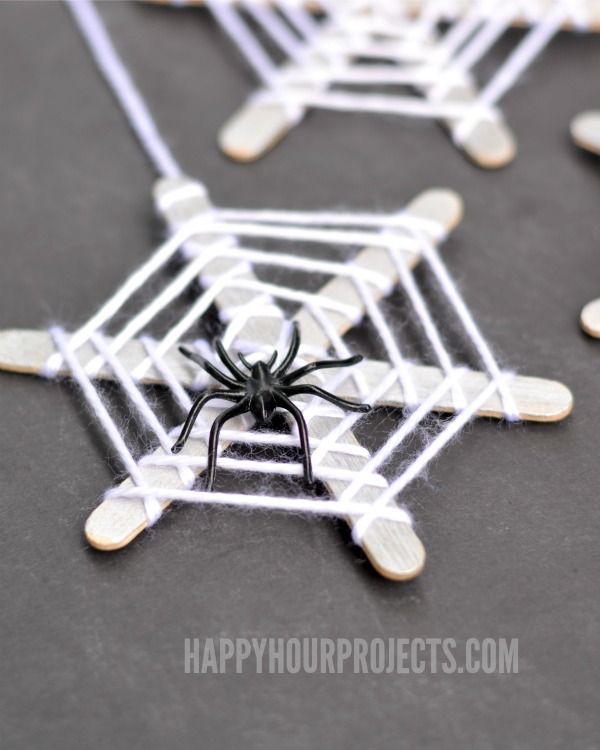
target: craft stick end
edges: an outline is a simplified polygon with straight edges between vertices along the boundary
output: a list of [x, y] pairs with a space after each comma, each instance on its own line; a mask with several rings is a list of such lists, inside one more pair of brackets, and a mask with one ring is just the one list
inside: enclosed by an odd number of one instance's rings
[[557, 381], [551, 381], [556, 395], [555, 399], [557, 407], [554, 413], [550, 414], [548, 421], [551, 422], [556, 422], [564, 420], [572, 413], [574, 406], [574, 397], [572, 391], [565, 385]]
[[[143, 531], [148, 528], [148, 521], [143, 502], [137, 499], [124, 499], [117, 498], [105, 500], [91, 513], [86, 522], [84, 531], [86, 540], [93, 548], [103, 551], [114, 551], [124, 548], [129, 544]], [[168, 505], [168, 501], [161, 503], [163, 511]]]
[[511, 390], [521, 419], [528, 421], [549, 423], [562, 421], [572, 413], [574, 404], [574, 398], [571, 390], [562, 382], [532, 377], [516, 376], [511, 384]]
[[576, 145], [594, 154], [600, 155], [600, 110], [598, 111], [588, 111], [581, 113], [575, 117], [571, 123], [570, 130], [571, 136]]
[[580, 314], [580, 321], [581, 327], [585, 333], [594, 338], [600, 338], [600, 299], [596, 299], [585, 305]]
[[25, 374], [39, 374], [47, 360], [55, 350], [51, 337], [47, 331], [40, 331], [25, 329], [8, 329], [0, 331], [0, 370]]
[[426, 557], [426, 552], [423, 544], [412, 527], [408, 523], [392, 522], [381, 519], [372, 523], [362, 540], [362, 546], [370, 562], [377, 572], [385, 578], [394, 581], [409, 581], [419, 576], [424, 568]]
[[506, 166], [514, 160], [517, 154], [517, 143], [513, 133], [503, 121], [486, 121], [478, 124], [470, 135], [461, 145], [467, 155], [476, 165], [486, 169], [498, 169]]
[[294, 123], [290, 119], [289, 114], [283, 106], [276, 103], [267, 104], [249, 101], [229, 119], [221, 129], [218, 136], [218, 144], [223, 153], [235, 161], [248, 163], [255, 161], [261, 157], [285, 136]]
[[433, 188], [424, 191], [417, 195], [408, 205], [406, 210], [413, 216], [438, 222], [447, 232], [452, 231], [462, 220], [464, 213], [464, 203], [460, 194], [453, 190], [445, 188]]

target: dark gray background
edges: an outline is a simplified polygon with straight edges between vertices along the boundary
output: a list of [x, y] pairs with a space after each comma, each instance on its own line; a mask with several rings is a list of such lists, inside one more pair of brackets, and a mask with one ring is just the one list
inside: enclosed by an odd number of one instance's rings
[[[250, 748], [361, 747], [592, 748], [598, 741], [599, 520], [600, 343], [584, 338], [576, 322], [582, 304], [600, 295], [600, 163], [572, 148], [566, 131], [572, 115], [599, 103], [600, 38], [561, 36], [508, 97], [503, 107], [520, 140], [518, 161], [499, 173], [480, 172], [465, 161], [435, 124], [382, 117], [314, 113], [262, 162], [244, 167], [228, 162], [215, 148], [216, 131], [254, 85], [249, 71], [202, 12], [103, 2], [101, 12], [175, 151], [189, 173], [204, 180], [220, 205], [394, 209], [428, 186], [451, 186], [465, 196], [466, 218], [443, 252], [485, 332], [509, 365], [523, 373], [564, 380], [576, 394], [576, 412], [563, 424], [507, 426], [480, 420], [439, 458], [427, 481], [416, 482], [406, 494], [429, 554], [423, 577], [407, 585], [388, 583], [372, 572], [333, 523], [275, 515], [249, 516], [232, 511], [181, 509], [122, 552], [107, 555], [89, 550], [82, 536], [83, 522], [113, 478], [104, 444], [72, 388], [18, 375], [0, 375], [1, 542], [2, 747], [246, 747]], [[0, 319], [2, 327], [43, 327], [56, 320], [72, 327], [83, 320], [144, 257], [160, 236], [149, 196], [153, 175], [60, 3], [1, 2], [0, 7]], [[309, 635], [360, 637], [519, 637], [519, 675], [305, 676], [191, 676], [183, 673], [183, 638], [218, 636]]]

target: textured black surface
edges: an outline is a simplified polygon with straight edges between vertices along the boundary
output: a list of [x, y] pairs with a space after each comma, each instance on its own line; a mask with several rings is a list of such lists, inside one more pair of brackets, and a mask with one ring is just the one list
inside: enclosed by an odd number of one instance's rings
[[[561, 425], [516, 426], [476, 422], [407, 493], [429, 556], [424, 576], [407, 586], [384, 582], [362, 563], [333, 523], [278, 516], [182, 508], [123, 552], [105, 555], [89, 550], [82, 537], [83, 522], [112, 478], [106, 446], [72, 388], [18, 375], [0, 375], [2, 747], [183, 747], [246, 748], [365, 747], [590, 748], [597, 744], [599, 572], [598, 436], [600, 432], [600, 344], [581, 335], [576, 318], [583, 303], [600, 295], [600, 162], [579, 154], [569, 143], [567, 125], [574, 114], [598, 103], [599, 38], [560, 37], [508, 97], [503, 107], [518, 136], [521, 154], [513, 165], [499, 173], [480, 172], [464, 161], [434, 124], [368, 116], [312, 115], [264, 160], [249, 168], [231, 164], [215, 149], [216, 130], [254, 85], [250, 73], [203, 13], [105, 2], [100, 9], [179, 159], [190, 173], [206, 182], [218, 204], [311, 208], [317, 206], [394, 209], [427, 186], [450, 186], [464, 195], [467, 217], [443, 251], [485, 332], [509, 365], [525, 373], [563, 380], [572, 387], [577, 401], [574, 416]], [[147, 254], [159, 236], [149, 197], [153, 176], [60, 3], [0, 3], [0, 315], [1, 327], [42, 327], [57, 320], [71, 327], [82, 321]], [[519, 675], [194, 676], [183, 673], [183, 638], [262, 635], [508, 637], [520, 638]]]

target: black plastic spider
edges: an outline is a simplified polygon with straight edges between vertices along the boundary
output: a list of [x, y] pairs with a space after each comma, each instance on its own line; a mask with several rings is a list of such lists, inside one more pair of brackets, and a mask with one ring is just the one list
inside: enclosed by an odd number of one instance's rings
[[345, 409], [361, 412], [369, 412], [372, 406], [365, 404], [356, 404], [337, 397], [316, 385], [308, 384], [292, 385], [295, 381], [317, 370], [355, 365], [364, 358], [359, 354], [342, 360], [315, 361], [288, 373], [287, 371], [294, 361], [300, 346], [299, 326], [294, 322], [289, 350], [278, 367], [272, 370], [278, 355], [275, 350], [268, 362], [258, 361], [252, 365], [241, 353], [239, 358], [250, 374], [244, 373], [228, 355], [221, 341], [216, 341], [216, 350], [220, 359], [233, 377], [226, 374], [199, 355], [184, 347], [179, 347], [182, 354], [197, 363], [211, 376], [229, 389], [212, 391], [199, 396], [192, 406], [179, 437], [172, 448], [172, 453], [179, 453], [185, 444], [201, 409], [211, 400], [219, 398], [231, 401], [235, 404], [218, 415], [212, 424], [208, 444], [208, 456], [206, 478], [206, 489], [212, 490], [216, 470], [217, 450], [220, 431], [227, 420], [247, 412], [252, 413], [260, 426], [269, 422], [277, 408], [289, 411], [297, 423], [303, 456], [304, 475], [307, 485], [313, 485], [313, 476], [309, 445], [308, 429], [301, 411], [289, 397], [302, 394], [317, 396]]

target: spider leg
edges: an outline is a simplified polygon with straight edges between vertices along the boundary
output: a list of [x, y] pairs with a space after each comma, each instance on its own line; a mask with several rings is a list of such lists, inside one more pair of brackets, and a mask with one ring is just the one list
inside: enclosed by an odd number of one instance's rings
[[312, 372], [322, 369], [346, 367], [358, 364], [363, 359], [362, 355], [355, 355], [346, 359], [336, 360], [325, 360], [315, 361], [293, 371], [287, 375], [281, 377], [281, 384], [288, 385]]
[[245, 382], [247, 377], [237, 366], [231, 358], [223, 345], [221, 340], [216, 340], [215, 347], [218, 355], [221, 360], [234, 377], [234, 378], [240, 382]]
[[304, 417], [301, 410], [281, 391], [277, 391], [275, 395], [277, 405], [291, 413], [296, 422], [298, 429], [303, 458], [304, 477], [307, 485], [312, 486], [314, 482], [310, 450], [308, 428]]
[[176, 454], [181, 451], [188, 439], [192, 429], [202, 408], [211, 400], [219, 398], [232, 401], [236, 401], [243, 396], [242, 392], [237, 393], [226, 391], [214, 391], [216, 392], [206, 393], [198, 397], [191, 408], [177, 440], [171, 448], [172, 453]]
[[238, 389], [240, 386], [240, 382], [231, 378], [224, 373], [223, 373], [216, 367], [206, 360], [199, 354], [188, 349], [180, 345], [179, 349], [182, 354], [200, 366], [217, 381], [229, 388]]
[[236, 416], [243, 414], [249, 410], [249, 398], [244, 398], [238, 403], [219, 414], [215, 419], [212, 425], [209, 438], [207, 459], [206, 482], [206, 490], [211, 491], [213, 487], [216, 471], [216, 466], [219, 436], [224, 423], [228, 420]]
[[282, 386], [281, 391], [288, 396], [299, 395], [303, 394], [317, 396], [343, 409], [365, 413], [370, 411], [373, 408], [367, 404], [358, 404], [338, 397], [326, 391], [318, 386], [310, 384], [304, 384], [295, 386]]
[[274, 371], [273, 375], [276, 377], [281, 376], [291, 365], [297, 356], [300, 344], [300, 339], [299, 326], [297, 321], [293, 321], [292, 333], [291, 337], [290, 346], [279, 367]]
[[239, 356], [240, 360], [248, 370], [252, 370], [252, 365], [240, 351]]
[[278, 356], [278, 354], [277, 350], [274, 350], [271, 356], [267, 362], [266, 364], [269, 369], [272, 367], [276, 360]]

